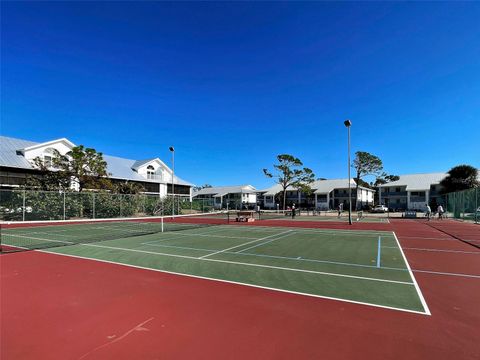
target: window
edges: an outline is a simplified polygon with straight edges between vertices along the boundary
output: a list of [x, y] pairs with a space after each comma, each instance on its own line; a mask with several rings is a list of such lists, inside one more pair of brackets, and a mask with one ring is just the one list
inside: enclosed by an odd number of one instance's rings
[[400, 190], [401, 192], [400, 187], [397, 187], [395, 191], [398, 192], [400, 192]]
[[52, 156], [48, 155], [44, 155], [44, 162], [45, 166], [50, 167], [52, 167], [53, 163], [52, 165]]
[[155, 170], [153, 166], [151, 165], [150, 164], [147, 168], [147, 179], [154, 179], [155, 177]]
[[55, 149], [51, 148], [47, 148], [46, 150], [45, 148], [43, 155], [43, 159], [45, 166], [50, 167], [54, 166], [53, 165], [53, 160]]

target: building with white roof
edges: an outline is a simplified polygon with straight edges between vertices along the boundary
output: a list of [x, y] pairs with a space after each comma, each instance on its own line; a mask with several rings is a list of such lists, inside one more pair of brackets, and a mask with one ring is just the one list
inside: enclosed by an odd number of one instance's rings
[[[286, 199], [286, 204], [290, 206], [295, 203], [299, 207], [314, 207], [320, 210], [336, 209], [341, 204], [348, 205], [349, 194], [348, 189], [348, 179], [326, 179], [324, 180], [318, 180], [309, 185], [314, 192], [310, 195], [305, 194], [293, 187], [287, 188]], [[375, 190], [361, 186], [358, 189], [358, 195], [356, 192], [356, 182], [351, 178], [350, 183], [352, 194], [352, 206], [360, 208], [363, 206], [373, 205]], [[262, 205], [266, 208], [276, 208], [277, 204], [280, 206], [278, 197], [283, 190], [280, 184], [276, 184], [270, 188], [259, 191], [259, 195], [262, 199]]]
[[[34, 163], [35, 158], [40, 158], [47, 164], [51, 161], [55, 150], [64, 155], [77, 145], [65, 138], [40, 143], [8, 137], [0, 136], [0, 188], [14, 188], [25, 184], [28, 177], [39, 173]], [[159, 194], [159, 196], [164, 197], [172, 194], [172, 175], [175, 195], [191, 198], [192, 184], [174, 175], [171, 169], [159, 158], [152, 158], [144, 160], [135, 160], [103, 155], [104, 159], [107, 163], [107, 171], [112, 182], [121, 182], [126, 181], [138, 183], [144, 187], [147, 193]]]
[[441, 173], [412, 174], [406, 175], [400, 175], [398, 180], [378, 186], [379, 190], [379, 203], [385, 205], [391, 209], [404, 210], [424, 210], [427, 204], [437, 205], [444, 204], [444, 199], [440, 194], [441, 186], [438, 184], [449, 174], [441, 172]]
[[193, 192], [193, 199], [207, 199], [211, 201], [213, 206], [218, 209], [221, 208], [238, 208], [249, 207], [251, 208], [257, 204], [257, 190], [251, 185], [238, 185], [234, 186], [227, 186], [209, 187]]

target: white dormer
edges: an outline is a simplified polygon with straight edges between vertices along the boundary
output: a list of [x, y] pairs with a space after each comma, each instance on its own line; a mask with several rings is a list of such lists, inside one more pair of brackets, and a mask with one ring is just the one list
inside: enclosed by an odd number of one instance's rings
[[26, 160], [33, 164], [34, 159], [38, 157], [44, 161], [47, 166], [51, 166], [55, 150], [57, 150], [60, 154], [64, 155], [72, 149], [76, 145], [65, 138], [60, 139], [38, 144], [31, 146], [18, 150], [24, 156]]
[[140, 175], [148, 180], [164, 182], [171, 182], [172, 176], [172, 172], [170, 168], [158, 158], [154, 158], [156, 159], [142, 160], [137, 161], [132, 165], [132, 169], [136, 171]]

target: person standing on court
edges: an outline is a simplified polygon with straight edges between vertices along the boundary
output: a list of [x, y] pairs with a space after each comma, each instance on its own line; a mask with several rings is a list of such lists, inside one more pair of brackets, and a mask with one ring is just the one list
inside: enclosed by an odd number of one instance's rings
[[430, 221], [431, 213], [431, 209], [429, 205], [427, 203], [426, 205], [426, 212], [425, 216], [427, 217], [428, 221]]
[[293, 203], [291, 211], [292, 216], [292, 220], [293, 218], [294, 220], [296, 213], [295, 203]]
[[438, 215], [439, 219], [439, 220], [443, 219], [443, 216], [444, 210], [442, 205], [438, 205], [437, 210]]

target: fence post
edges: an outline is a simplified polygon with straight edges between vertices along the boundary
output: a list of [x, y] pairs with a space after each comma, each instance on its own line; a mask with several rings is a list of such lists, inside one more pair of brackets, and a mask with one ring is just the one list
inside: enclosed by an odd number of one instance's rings
[[457, 217], [456, 216], [456, 195], [455, 193], [451, 194], [453, 193], [450, 194], [453, 195], [453, 218]]
[[64, 190], [63, 193], [63, 220], [66, 220], [66, 195]]
[[23, 198], [22, 215], [22, 221], [25, 221], [25, 212], [26, 208], [25, 210], [26, 204], [26, 191], [24, 188], [23, 194]]
[[92, 216], [94, 220], [95, 218], [95, 194], [93, 191], [92, 196]]
[[475, 210], [474, 208], [475, 214], [475, 223], [479, 222], [478, 221], [479, 208], [478, 201], [478, 188], [479, 187], [475, 188]]

